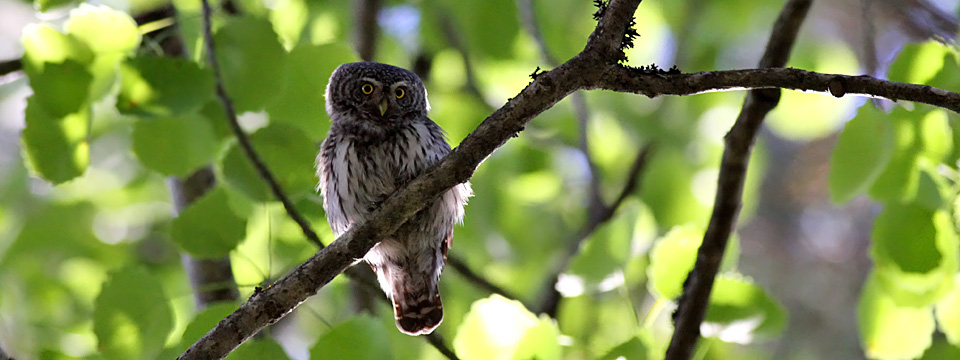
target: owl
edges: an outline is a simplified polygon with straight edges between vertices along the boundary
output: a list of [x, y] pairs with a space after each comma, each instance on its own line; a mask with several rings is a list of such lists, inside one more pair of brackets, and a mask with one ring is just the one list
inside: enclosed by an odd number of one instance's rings
[[[391, 194], [434, 164], [451, 151], [443, 130], [427, 116], [429, 108], [426, 89], [415, 73], [398, 67], [374, 62], [359, 62], [340, 65], [333, 73], [325, 91], [326, 107], [332, 123], [326, 139], [322, 142], [316, 161], [318, 184], [329, 224], [337, 237], [345, 232], [355, 223], [365, 219]], [[462, 183], [448, 190], [405, 223], [391, 236], [378, 243], [363, 258], [373, 269], [383, 290], [392, 302], [397, 326], [401, 332], [411, 335], [429, 334], [441, 323], [443, 316], [438, 283], [453, 236], [454, 225], [462, 221], [466, 201], [472, 194], [469, 183]]]

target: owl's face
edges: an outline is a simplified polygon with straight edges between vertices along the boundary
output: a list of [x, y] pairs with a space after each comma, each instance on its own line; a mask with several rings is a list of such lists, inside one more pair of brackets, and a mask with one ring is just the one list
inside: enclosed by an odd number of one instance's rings
[[406, 119], [425, 119], [429, 105], [426, 99], [426, 91], [418, 76], [412, 72], [395, 66], [372, 62], [344, 63], [334, 71], [325, 90], [326, 110], [333, 120], [358, 120], [366, 123], [379, 124], [395, 124]]

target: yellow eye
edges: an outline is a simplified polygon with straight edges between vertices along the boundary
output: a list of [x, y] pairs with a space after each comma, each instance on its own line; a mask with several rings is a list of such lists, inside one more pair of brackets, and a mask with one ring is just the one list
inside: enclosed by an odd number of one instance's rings
[[373, 90], [373, 86], [371, 84], [367, 83], [362, 85], [361, 90], [364, 94], [371, 94]]
[[397, 99], [401, 99], [405, 95], [405, 91], [401, 87], [400, 89], [399, 87], [395, 89], [395, 94], [397, 98]]

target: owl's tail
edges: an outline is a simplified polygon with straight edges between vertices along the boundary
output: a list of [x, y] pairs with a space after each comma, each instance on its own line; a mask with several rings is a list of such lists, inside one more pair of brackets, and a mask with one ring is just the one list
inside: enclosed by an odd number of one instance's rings
[[404, 333], [412, 336], [430, 334], [441, 323], [443, 318], [442, 303], [440, 296], [438, 285], [434, 284], [432, 291], [419, 291], [415, 293], [405, 292], [394, 292], [392, 300], [393, 302], [396, 324], [399, 330]]

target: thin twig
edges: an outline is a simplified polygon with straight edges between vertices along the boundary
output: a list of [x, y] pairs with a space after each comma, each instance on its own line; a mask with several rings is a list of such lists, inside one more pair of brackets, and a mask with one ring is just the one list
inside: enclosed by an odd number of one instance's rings
[[0, 61], [0, 76], [2, 76], [21, 70], [23, 65], [21, 59], [12, 59]]
[[452, 254], [448, 254], [447, 261], [448, 265], [468, 281], [476, 285], [482, 289], [491, 293], [495, 293], [511, 299], [518, 299], [515, 295], [492, 283], [488, 280], [471, 269], [469, 267], [465, 262], [465, 261], [457, 257]]
[[555, 286], [561, 274], [569, 267], [576, 255], [580, 250], [584, 241], [603, 224], [611, 219], [625, 199], [634, 192], [638, 185], [641, 174], [647, 163], [652, 147], [648, 145], [641, 149], [630, 167], [627, 178], [620, 192], [611, 204], [605, 205], [597, 211], [590, 213], [588, 218], [582, 229], [564, 243], [566, 245], [563, 257], [552, 270], [544, 282], [537, 311], [552, 317], [556, 316], [561, 295]]
[[459, 360], [459, 358], [454, 351], [447, 346], [442, 335], [438, 332], [434, 332], [425, 336], [428, 342], [432, 345], [442, 354], [446, 357], [451, 360]]
[[449, 45], [459, 52], [463, 60], [464, 68], [466, 78], [464, 89], [471, 95], [482, 103], [489, 111], [493, 110], [492, 106], [486, 101], [479, 87], [472, 61], [468, 50], [453, 20], [449, 10], [440, 4], [434, 4], [438, 9], [438, 18], [442, 32], [445, 36]]
[[[675, 330], [666, 354], [666, 360], [689, 360], [695, 351], [700, 334], [700, 325], [704, 319], [712, 288], [731, 232], [737, 220], [741, 204], [743, 187], [752, 147], [759, 129], [767, 113], [777, 105], [780, 97], [780, 89], [764, 89], [749, 91], [740, 114], [729, 133], [725, 137], [725, 148], [722, 159], [718, 182], [718, 188], [712, 215], [693, 269], [684, 284], [684, 290], [678, 302], [678, 307], [674, 315]], [[774, 27], [759, 66], [763, 68], [785, 66], [800, 28], [811, 5], [812, 0], [790, 0], [783, 9]]]
[[221, 76], [219, 64], [216, 58], [214, 42], [210, 22], [212, 10], [207, 0], [202, 0], [203, 34], [208, 60], [214, 75], [217, 95], [224, 108], [228, 122], [240, 146], [255, 168], [261, 178], [267, 183], [275, 197], [281, 202], [289, 217], [297, 223], [309, 241], [321, 248], [324, 246], [305, 218], [298, 212], [290, 199], [286, 196], [281, 187], [255, 150], [249, 139], [240, 127], [232, 101], [226, 92]]

